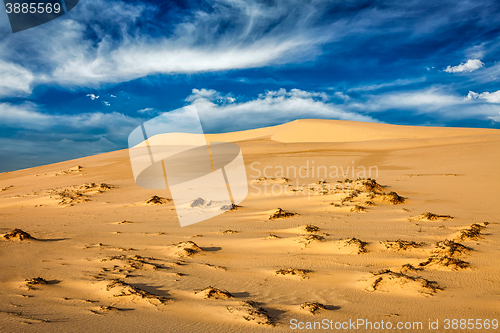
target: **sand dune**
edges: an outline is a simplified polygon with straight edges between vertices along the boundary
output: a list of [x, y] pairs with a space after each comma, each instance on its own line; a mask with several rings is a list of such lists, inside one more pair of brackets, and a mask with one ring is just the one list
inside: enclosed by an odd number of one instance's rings
[[[461, 318], [498, 319], [500, 220], [497, 189], [500, 184], [500, 130], [414, 127], [341, 121], [301, 120], [273, 127], [206, 136], [209, 141], [234, 141], [240, 145], [247, 169], [249, 194], [239, 207], [228, 206], [216, 217], [181, 229], [169, 191], [149, 190], [135, 186], [127, 150], [123, 150], [35, 168], [0, 174], [0, 332], [109, 331], [225, 332], [288, 331], [290, 319], [347, 321], [358, 319], [426, 322], [430, 319]], [[193, 209], [205, 203], [193, 202]]]

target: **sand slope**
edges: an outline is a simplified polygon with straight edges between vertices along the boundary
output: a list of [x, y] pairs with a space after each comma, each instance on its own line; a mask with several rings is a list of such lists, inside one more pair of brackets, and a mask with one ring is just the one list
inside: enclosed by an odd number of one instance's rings
[[[238, 208], [206, 221], [183, 228], [179, 226], [169, 192], [142, 189], [135, 186], [126, 150], [119, 151], [46, 166], [0, 174], [0, 332], [109, 331], [224, 332], [289, 331], [289, 320], [319, 321], [325, 318], [337, 321], [362, 318], [374, 321], [423, 321], [450, 318], [498, 318], [498, 296], [500, 292], [500, 208], [498, 204], [500, 157], [500, 130], [412, 127], [340, 121], [301, 120], [278, 126], [242, 132], [206, 136], [211, 141], [237, 141], [243, 151], [250, 188], [249, 195]], [[357, 179], [362, 167], [370, 168], [379, 187]], [[8, 233], [17, 228], [33, 237], [18, 232]], [[393, 191], [402, 199], [394, 201]]]

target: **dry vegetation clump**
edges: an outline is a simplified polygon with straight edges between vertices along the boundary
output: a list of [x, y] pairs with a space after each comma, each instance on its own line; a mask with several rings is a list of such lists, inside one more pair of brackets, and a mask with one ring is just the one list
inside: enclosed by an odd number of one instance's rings
[[197, 208], [205, 206], [206, 206], [211, 202], [204, 200], [206, 199], [201, 198], [197, 198], [190, 203], [190, 207], [193, 208]]
[[159, 205], [166, 204], [172, 201], [172, 199], [160, 197], [155, 195], [150, 198], [144, 201], [143, 203], [147, 205]]
[[397, 194], [397, 193], [393, 191], [387, 194], [383, 193], [382, 195], [384, 196], [384, 200], [388, 201], [392, 204], [395, 205], [404, 203], [405, 199]]
[[123, 261], [125, 263], [129, 265], [129, 268], [134, 270], [141, 269], [147, 269], [149, 268], [154, 270], [166, 268], [163, 266], [150, 261], [156, 259], [149, 257], [143, 257], [139, 255], [127, 256], [129, 255], [117, 255], [115, 256], [111, 256], [107, 258], [101, 260], [101, 262], [117, 260]]
[[443, 241], [440, 241], [436, 243], [436, 248], [431, 252], [436, 255], [447, 256], [451, 257], [455, 255], [465, 254], [466, 253], [472, 250], [471, 249], [471, 248], [465, 246], [452, 240], [447, 240]]
[[365, 253], [367, 252], [366, 245], [367, 247], [368, 243], [360, 240], [356, 238], [351, 238], [344, 240], [345, 245], [343, 246], [353, 246], [357, 247], [358, 251], [357, 252], [358, 254]]
[[237, 231], [228, 229], [228, 230], [221, 231], [222, 234], [235, 234], [239, 232]]
[[63, 189], [61, 190], [54, 190], [51, 194], [51, 198], [53, 194], [54, 195], [55, 195], [59, 201], [60, 206], [61, 205], [65, 205], [72, 206], [77, 203], [86, 202], [90, 201], [90, 200], [87, 195], [85, 195], [82, 191], [76, 190], [67, 189]]
[[384, 242], [379, 242], [384, 245], [387, 249], [391, 249], [397, 251], [403, 250], [407, 250], [413, 248], [421, 247], [422, 246], [426, 244], [422, 242], [420, 242], [408, 241], [399, 239], [395, 241], [390, 241], [388, 240]]
[[78, 186], [73, 186], [66, 188], [50, 189], [46, 191], [52, 199], [53, 195], [58, 200], [60, 205], [72, 206], [77, 203], [86, 202], [90, 201], [88, 194], [102, 193], [113, 188], [113, 186], [105, 183], [88, 183]]
[[320, 228], [314, 225], [309, 224], [304, 227], [304, 231], [310, 233], [314, 233], [319, 231], [320, 229]]
[[379, 184], [377, 183], [375, 179], [367, 179], [367, 180], [362, 182], [365, 191], [370, 192], [379, 192], [383, 191], [383, 187]]
[[371, 192], [368, 196], [369, 199], [377, 199], [380, 201], [389, 203], [395, 205], [404, 203], [405, 199], [397, 194], [396, 192], [392, 191], [393, 192], [385, 193], [386, 192], [381, 193]]
[[453, 219], [453, 217], [449, 215], [439, 215], [428, 212], [423, 214], [422, 214], [416, 218], [419, 220], [432, 221], [444, 219]]
[[352, 212], [361, 212], [366, 211], [366, 208], [362, 206], [358, 205], [356, 205], [349, 210]]
[[118, 279], [110, 281], [106, 286], [106, 290], [109, 291], [116, 288], [119, 288], [119, 292], [113, 296], [115, 297], [130, 296], [134, 297], [138, 297], [147, 301], [154, 305], [165, 304], [169, 299], [166, 297], [154, 294], [140, 288], [131, 285]]
[[3, 235], [3, 238], [9, 240], [17, 240], [21, 241], [28, 240], [37, 240], [28, 233], [20, 229], [18, 229], [16, 228], [8, 233]]
[[73, 173], [77, 173], [81, 172], [82, 168], [82, 167], [78, 165], [72, 168], [63, 170], [56, 173], [55, 176], [63, 175]]
[[203, 251], [197, 244], [191, 241], [184, 241], [174, 245], [179, 251], [175, 253], [175, 255], [180, 257], [191, 256]]
[[224, 205], [220, 207], [220, 210], [225, 211], [233, 211], [239, 209], [237, 208], [241, 208], [241, 206], [233, 204], [229, 204], [231, 205]]
[[312, 314], [316, 314], [319, 310], [328, 310], [326, 306], [320, 303], [316, 302], [306, 302], [300, 305], [300, 309], [304, 310]]
[[425, 267], [430, 265], [434, 265], [446, 268], [453, 270], [465, 269], [470, 267], [469, 263], [459, 259], [446, 256], [430, 256], [425, 262], [421, 262], [418, 266]]
[[279, 207], [276, 211], [269, 216], [269, 220], [291, 217], [297, 215], [296, 213], [286, 211], [280, 208]]
[[301, 269], [283, 268], [285, 269], [280, 269], [275, 272], [276, 275], [292, 276], [296, 276], [302, 278], [300, 279], [304, 279], [307, 278], [307, 274], [313, 272], [310, 270], [305, 269]]
[[30, 289], [34, 289], [33, 286], [38, 285], [47, 285], [48, 283], [48, 281], [43, 278], [39, 277], [34, 277], [36, 278], [26, 279], [25, 282], [26, 286]]
[[230, 313], [237, 316], [241, 317], [245, 320], [251, 322], [261, 325], [269, 325], [274, 326], [274, 325], [267, 311], [259, 306], [258, 303], [250, 300], [240, 302], [238, 307], [232, 308], [227, 308]]
[[354, 192], [345, 197], [341, 199], [340, 203], [343, 204], [347, 202], [352, 202], [355, 198], [359, 196], [360, 195], [356, 192]]
[[266, 238], [269, 239], [277, 239], [282, 238], [277, 235], [273, 234], [268, 234], [270, 235]]
[[94, 183], [87, 183], [80, 186], [80, 188], [81, 190], [88, 191], [90, 190], [102, 192], [113, 189], [115, 187], [114, 186], [109, 184], [103, 183], [98, 184]]
[[386, 269], [372, 274], [377, 277], [371, 285], [373, 291], [384, 289], [385, 285], [387, 285], [388, 289], [393, 290], [392, 286], [396, 285], [405, 286], [407, 285], [416, 287], [419, 292], [431, 295], [435, 293], [440, 290], [444, 290], [435, 282], [419, 277], [414, 277], [401, 272], [394, 272], [388, 269]]
[[15, 186], [11, 185], [0, 189], [0, 192], [2, 192], [6, 191], [11, 188]]
[[228, 292], [211, 286], [208, 286], [208, 287], [198, 292], [195, 292], [195, 294], [199, 294], [201, 296], [206, 299], [227, 299], [234, 298], [234, 296]]
[[485, 228], [488, 224], [488, 222], [486, 222], [482, 224], [484, 225], [476, 224], [478, 223], [473, 224], [468, 228], [460, 231], [460, 234], [459, 239], [464, 241], [469, 240], [476, 240], [480, 238], [481, 238], [481, 230]]
[[308, 234], [310, 235], [304, 235], [299, 239], [299, 243], [305, 244], [306, 246], [313, 242], [321, 242], [325, 240], [323, 236], [312, 234]]
[[422, 268], [417, 268], [415, 267], [411, 264], [407, 263], [407, 264], [402, 265], [401, 270], [402, 273], [411, 271], [413, 272], [422, 270]]

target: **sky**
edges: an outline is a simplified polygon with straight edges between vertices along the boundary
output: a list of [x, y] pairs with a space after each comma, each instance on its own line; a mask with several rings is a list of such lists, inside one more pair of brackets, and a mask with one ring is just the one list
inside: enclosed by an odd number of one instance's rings
[[390, 1], [225, 0], [193, 1], [81, 0], [75, 8], [59, 18], [29, 30], [12, 33], [6, 12], [0, 9], [0, 173], [126, 148], [128, 136], [136, 126], [165, 112], [181, 113], [193, 103], [207, 111], [202, 121], [206, 133], [216, 133], [270, 126], [305, 118], [334, 119], [425, 126], [500, 128], [500, 3], [494, 0]]

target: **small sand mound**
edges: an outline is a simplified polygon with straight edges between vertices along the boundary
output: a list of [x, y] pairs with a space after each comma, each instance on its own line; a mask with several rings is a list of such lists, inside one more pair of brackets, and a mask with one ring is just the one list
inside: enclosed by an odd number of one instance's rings
[[199, 295], [206, 299], [227, 299], [234, 298], [233, 295], [226, 291], [210, 286], [198, 292], [195, 292], [195, 294]]
[[304, 279], [308, 278], [307, 274], [312, 272], [311, 270], [303, 269], [298, 269], [286, 268], [284, 269], [280, 269], [275, 272], [276, 275], [290, 276], [294, 276]]
[[269, 216], [269, 220], [284, 218], [291, 217], [296, 215], [296, 213], [285, 211], [283, 209], [279, 208], [276, 211]]
[[373, 281], [368, 289], [370, 291], [376, 291], [391, 292], [396, 291], [398, 287], [404, 290], [413, 291], [424, 294], [431, 295], [442, 289], [436, 282], [430, 281], [420, 277], [415, 277], [399, 272], [394, 272], [388, 269], [375, 273], [373, 273]]
[[420, 247], [426, 244], [422, 242], [420, 242], [408, 241], [399, 239], [395, 241], [390, 241], [388, 240], [384, 242], [379, 242], [382, 244], [388, 249], [395, 250], [395, 251], [408, 250], [414, 248]]
[[174, 254], [177, 256], [182, 257], [191, 256], [203, 251], [197, 244], [192, 241], [184, 241], [174, 245], [179, 251]]
[[481, 230], [485, 228], [489, 224], [486, 222], [482, 225], [477, 223], [473, 224], [468, 228], [460, 231], [459, 239], [464, 241], [469, 240], [476, 240], [481, 238]]
[[318, 232], [321, 229], [318, 227], [310, 224], [308, 225], [307, 225], [303, 228], [305, 232], [312, 233]]
[[150, 198], [144, 201], [143, 203], [146, 205], [161, 205], [169, 203], [169, 202], [173, 200], [170, 199], [161, 197], [155, 195]]
[[305, 244], [306, 246], [313, 242], [321, 242], [325, 240], [323, 236], [312, 234], [308, 234], [310, 235], [305, 235], [299, 238], [299, 243]]
[[449, 215], [439, 215], [428, 212], [418, 216], [416, 219], [422, 221], [432, 221], [448, 219], [452, 219], [454, 218]]
[[106, 290], [110, 291], [113, 289], [118, 289], [118, 293], [114, 294], [113, 297], [118, 297], [129, 296], [139, 298], [145, 300], [154, 305], [165, 304], [169, 299], [163, 296], [160, 296], [131, 285], [118, 279], [110, 281], [106, 286]]
[[316, 314], [320, 310], [328, 310], [325, 305], [322, 304], [317, 302], [306, 302], [300, 305], [300, 310], [304, 310], [312, 314]]
[[470, 267], [469, 263], [462, 260], [446, 256], [432, 256], [425, 261], [420, 263], [419, 266], [423, 267], [432, 266], [437, 266], [441, 268], [446, 268], [452, 270], [456, 270], [465, 269]]
[[20, 229], [14, 229], [8, 233], [3, 235], [3, 238], [9, 240], [16, 240], [20, 241], [29, 240], [37, 240], [28, 233]]
[[240, 317], [249, 322], [253, 322], [260, 325], [269, 325], [274, 326], [268, 313], [265, 309], [261, 308], [257, 303], [251, 300], [240, 302], [239, 306], [232, 308], [227, 308], [230, 313], [236, 316]]
[[368, 245], [368, 243], [360, 240], [356, 238], [350, 238], [343, 241], [344, 242], [344, 246], [348, 246], [357, 248], [357, 252], [358, 254], [365, 253], [367, 252], [366, 245]]
[[440, 241], [436, 243], [436, 248], [431, 252], [436, 255], [454, 257], [452, 256], [457, 255], [464, 254], [472, 250], [470, 248], [463, 245], [452, 240], [447, 240], [443, 241]]
[[34, 277], [36, 278], [26, 279], [25, 282], [26, 286], [30, 289], [34, 289], [32, 287], [36, 285], [47, 285], [48, 283], [48, 281], [43, 278], [39, 277]]

